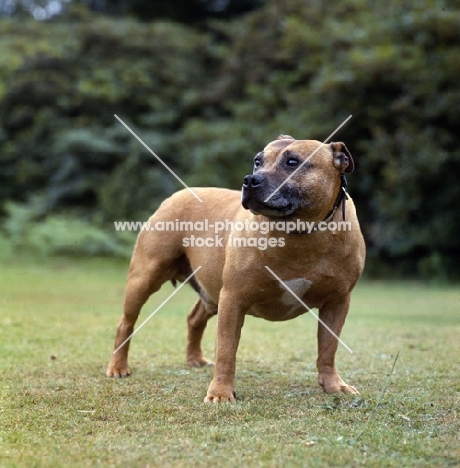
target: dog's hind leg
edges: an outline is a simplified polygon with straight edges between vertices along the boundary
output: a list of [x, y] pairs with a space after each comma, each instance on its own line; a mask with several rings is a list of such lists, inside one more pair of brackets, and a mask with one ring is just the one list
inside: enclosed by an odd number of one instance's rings
[[195, 367], [209, 365], [213, 365], [213, 362], [205, 358], [202, 353], [201, 344], [202, 337], [208, 321], [218, 311], [209, 310], [201, 299], [199, 298], [187, 316], [188, 332], [186, 352], [186, 356], [187, 362], [190, 367]]
[[131, 264], [127, 280], [124, 307], [124, 312], [118, 325], [113, 353], [106, 374], [109, 377], [125, 377], [131, 374], [128, 364], [128, 353], [130, 342], [128, 339], [134, 330], [134, 326], [136, 322], [142, 307], [148, 299], [150, 295], [159, 290], [162, 284], [171, 278], [170, 260], [167, 265], [164, 259], [153, 260], [146, 257], [144, 252], [136, 247]]

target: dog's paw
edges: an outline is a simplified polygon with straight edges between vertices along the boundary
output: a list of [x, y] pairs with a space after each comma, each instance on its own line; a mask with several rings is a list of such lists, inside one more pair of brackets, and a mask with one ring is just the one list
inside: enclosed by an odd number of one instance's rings
[[194, 356], [187, 358], [187, 362], [190, 367], [196, 367], [213, 366], [214, 362], [203, 357], [192, 357]]
[[127, 377], [131, 375], [131, 372], [127, 364], [123, 365], [109, 364], [109, 365], [106, 372], [106, 376], [109, 377], [118, 378]]
[[359, 394], [358, 390], [354, 387], [345, 383], [335, 388], [331, 391], [326, 392], [329, 393], [338, 393], [340, 392], [346, 394]]
[[236, 398], [236, 394], [234, 390], [228, 390], [222, 389], [220, 390], [208, 390], [208, 393], [204, 399], [204, 403], [231, 403], [235, 402]]
[[345, 383], [341, 377], [337, 374], [332, 375], [320, 375], [318, 379], [319, 385], [323, 388], [324, 392], [329, 393], [359, 394], [356, 388]]

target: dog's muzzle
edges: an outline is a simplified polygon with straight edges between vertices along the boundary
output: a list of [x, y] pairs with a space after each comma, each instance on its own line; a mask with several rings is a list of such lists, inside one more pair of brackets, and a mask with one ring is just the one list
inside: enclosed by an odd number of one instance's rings
[[263, 176], [258, 174], [250, 174], [245, 176], [243, 180], [242, 195], [242, 204], [245, 209], [249, 209], [249, 201], [254, 198], [258, 199], [262, 198], [261, 196], [263, 180]]
[[264, 179], [262, 175], [258, 174], [249, 174], [244, 177], [243, 182], [243, 190], [250, 190], [248, 191], [256, 190], [260, 187], [262, 186]]
[[263, 214], [269, 216], [285, 216], [292, 213], [294, 209], [294, 205], [291, 200], [286, 199], [278, 192], [265, 203], [265, 199], [270, 196], [277, 187], [277, 185], [269, 182], [263, 174], [249, 174], [244, 177], [242, 191], [242, 206], [255, 214]]

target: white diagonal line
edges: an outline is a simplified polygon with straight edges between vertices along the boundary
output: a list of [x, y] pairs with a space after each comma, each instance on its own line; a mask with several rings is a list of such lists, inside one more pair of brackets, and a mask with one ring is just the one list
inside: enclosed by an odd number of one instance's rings
[[138, 326], [136, 330], [120, 345], [113, 351], [113, 354], [116, 354], [122, 346], [131, 339], [149, 320], [156, 314], [159, 309], [183, 287], [203, 266], [198, 266], [187, 278], [184, 282], [181, 283], [179, 287], [172, 292], [153, 312], [146, 318], [142, 324]]
[[276, 193], [280, 190], [280, 188], [288, 182], [316, 153], [335, 133], [337, 133], [340, 128], [341, 128], [351, 119], [352, 115], [349, 115], [348, 118], [343, 121], [342, 124], [337, 127], [321, 144], [304, 162], [293, 172], [264, 200], [265, 203]]
[[162, 165], [191, 193], [195, 198], [201, 202], [203, 202], [197, 194], [186, 184], [183, 181], [154, 151], [150, 149], [146, 143], [120, 118], [115, 114], [115, 118], [139, 141]]
[[326, 323], [319, 318], [319, 316], [314, 313], [291, 288], [289, 288], [283, 280], [267, 266], [264, 267], [285, 287], [285, 289], [291, 293], [318, 321], [351, 353], [353, 352], [335, 333]]

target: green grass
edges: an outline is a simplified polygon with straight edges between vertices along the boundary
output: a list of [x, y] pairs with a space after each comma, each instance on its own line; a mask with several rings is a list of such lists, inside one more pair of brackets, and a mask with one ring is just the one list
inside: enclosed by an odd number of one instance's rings
[[[134, 337], [130, 357], [133, 377], [119, 380], [108, 379], [103, 375], [112, 350], [115, 328], [121, 313], [127, 262], [63, 260], [57, 259], [40, 264], [26, 261], [4, 263], [0, 273], [0, 393], [0, 467], [127, 467], [244, 467], [336, 467], [340, 466], [423, 467], [459, 466], [459, 425], [460, 287], [443, 287], [412, 283], [361, 282], [353, 294], [352, 308], [341, 338], [355, 351], [352, 355], [341, 346], [336, 359], [342, 377], [361, 391], [359, 396], [336, 396], [324, 394], [316, 384], [316, 320], [308, 314], [289, 322], [275, 324], [248, 317], [243, 331], [237, 362], [237, 404], [207, 405], [202, 403], [213, 369], [190, 370], [184, 365], [186, 325], [185, 316], [194, 300], [194, 293], [184, 288]], [[167, 285], [149, 301], [140, 318], [144, 319], [172, 290]], [[207, 357], [213, 357], [216, 321], [212, 320], [205, 335], [204, 346]], [[385, 393], [381, 395], [398, 351], [400, 355]]]

